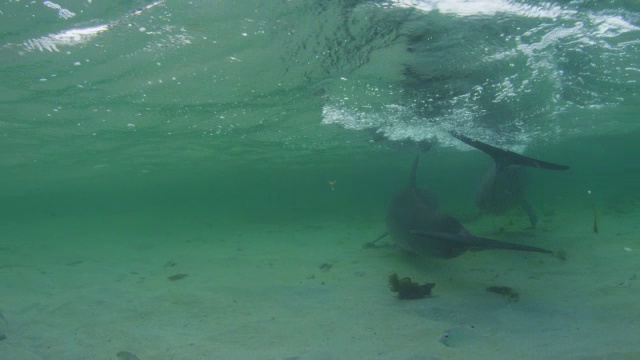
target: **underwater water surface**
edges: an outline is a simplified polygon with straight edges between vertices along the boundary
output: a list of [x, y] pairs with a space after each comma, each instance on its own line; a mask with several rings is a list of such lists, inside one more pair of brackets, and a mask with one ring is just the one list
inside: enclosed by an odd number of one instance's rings
[[[640, 231], [636, 225], [640, 203], [640, 4], [634, 1], [424, 0], [178, 1], [2, 0], [0, 6], [0, 293], [0, 352], [14, 359], [76, 359], [117, 357], [118, 351], [129, 351], [144, 359], [250, 359], [337, 359], [346, 358], [422, 359], [514, 356], [525, 358], [635, 358], [640, 352], [634, 337], [640, 325], [628, 319], [638, 313], [637, 254], [640, 250]], [[480, 235], [532, 243], [562, 252], [564, 260], [525, 255], [471, 253], [447, 262], [408, 258], [396, 249], [364, 250], [360, 246], [384, 232], [386, 206], [395, 192], [407, 184], [414, 155], [422, 154], [417, 180], [436, 194], [443, 209]], [[541, 221], [531, 230], [525, 214], [517, 209], [500, 216], [482, 214], [474, 203], [474, 191], [490, 158], [450, 136], [451, 131], [539, 159], [570, 166], [566, 172], [529, 169], [526, 196]], [[385, 277], [392, 271], [436, 284], [435, 297], [405, 304], [388, 291]], [[503, 282], [520, 290], [520, 301], [492, 303], [483, 288]], [[446, 344], [439, 340], [443, 334], [464, 334]], [[206, 319], [213, 307], [225, 314]], [[98, 312], [95, 323], [78, 321]]]

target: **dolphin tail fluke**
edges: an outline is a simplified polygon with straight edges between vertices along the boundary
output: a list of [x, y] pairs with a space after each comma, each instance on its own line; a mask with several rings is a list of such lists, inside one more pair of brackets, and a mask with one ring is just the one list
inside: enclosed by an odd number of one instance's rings
[[451, 135], [461, 141], [491, 156], [498, 165], [498, 166], [505, 167], [511, 165], [519, 165], [550, 170], [565, 170], [569, 169], [569, 166], [561, 165], [548, 162], [521, 155], [511, 151], [502, 149], [468, 137], [452, 130]]
[[492, 239], [474, 236], [473, 235], [463, 236], [445, 233], [425, 231], [419, 231], [413, 230], [411, 234], [420, 236], [424, 236], [447, 241], [456, 242], [462, 245], [464, 245], [471, 250], [499, 249], [534, 252], [545, 253], [551, 253], [553, 252], [542, 248], [517, 244], [508, 242], [504, 242]]

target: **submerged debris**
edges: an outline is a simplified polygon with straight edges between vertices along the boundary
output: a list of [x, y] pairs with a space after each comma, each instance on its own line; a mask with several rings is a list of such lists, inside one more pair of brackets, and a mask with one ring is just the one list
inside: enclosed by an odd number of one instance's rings
[[486, 288], [487, 292], [492, 292], [503, 296], [507, 298], [509, 301], [516, 302], [519, 300], [519, 294], [510, 287], [504, 286], [491, 286]]
[[475, 332], [476, 329], [474, 325], [464, 325], [450, 328], [443, 332], [438, 341], [448, 347], [458, 347], [468, 343], [477, 335]]
[[422, 285], [414, 282], [408, 277], [400, 278], [396, 273], [392, 273], [389, 277], [389, 287], [391, 291], [398, 294], [398, 299], [404, 300], [407, 299], [419, 299], [424, 298], [431, 295], [431, 290], [435, 285], [435, 283], [426, 283]]
[[326, 263], [322, 263], [319, 267], [320, 270], [324, 272], [328, 272], [333, 266], [333, 264], [328, 263], [324, 262]]

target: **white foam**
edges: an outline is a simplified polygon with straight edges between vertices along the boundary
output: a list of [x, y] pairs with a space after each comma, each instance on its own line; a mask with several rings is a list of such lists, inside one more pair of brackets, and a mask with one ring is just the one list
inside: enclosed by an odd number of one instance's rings
[[414, 8], [421, 11], [428, 12], [437, 11], [441, 13], [462, 16], [493, 16], [497, 14], [506, 14], [532, 18], [564, 19], [577, 22], [575, 26], [582, 26], [581, 18], [585, 17], [587, 21], [595, 25], [597, 30], [590, 32], [593, 36], [606, 38], [615, 37], [628, 32], [639, 31], [640, 27], [634, 25], [618, 15], [582, 12], [550, 4], [542, 4], [537, 6], [517, 3], [505, 0], [391, 0], [386, 3], [387, 6], [405, 8]]
[[624, 33], [636, 31], [640, 31], [640, 27], [634, 25], [630, 23], [618, 16], [591, 15], [590, 17], [593, 23], [597, 24], [597, 29], [595, 32], [595, 34], [601, 37], [616, 37]]
[[425, 12], [438, 11], [441, 13], [452, 14], [460, 16], [490, 16], [500, 13], [515, 14], [530, 17], [538, 17], [553, 18], [562, 15], [562, 11], [559, 7], [550, 5], [541, 7], [536, 7], [528, 5], [515, 3], [503, 0], [392, 0], [386, 4], [390, 6], [405, 8], [414, 8]]
[[44, 1], [43, 4], [44, 5], [50, 8], [54, 9], [58, 11], [58, 16], [62, 18], [67, 19], [74, 17], [76, 14], [67, 9], [64, 8], [57, 4], [50, 1]]
[[30, 39], [23, 44], [26, 49], [31, 51], [36, 49], [40, 51], [59, 52], [58, 46], [71, 46], [85, 43], [91, 40], [101, 33], [110, 29], [108, 25], [100, 25], [91, 27], [65, 30], [65, 31], [59, 33], [47, 35], [40, 38]]

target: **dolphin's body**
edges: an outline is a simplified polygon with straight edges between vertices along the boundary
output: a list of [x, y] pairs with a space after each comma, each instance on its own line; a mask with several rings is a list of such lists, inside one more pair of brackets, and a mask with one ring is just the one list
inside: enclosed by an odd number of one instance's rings
[[409, 186], [402, 190], [393, 197], [388, 209], [387, 218], [388, 233], [399, 247], [421, 255], [443, 258], [453, 258], [470, 249], [503, 249], [549, 253], [550, 251], [540, 248], [499, 241], [475, 236], [471, 234], [454, 218], [446, 214], [438, 212], [438, 202], [434, 195], [416, 185], [416, 176], [419, 157], [417, 156], [412, 167]]
[[472, 139], [456, 132], [451, 132], [452, 136], [469, 145], [491, 156], [494, 161], [484, 174], [476, 195], [476, 203], [481, 210], [487, 213], [499, 214], [520, 205], [526, 212], [533, 228], [537, 223], [537, 217], [531, 206], [524, 197], [526, 181], [526, 167], [540, 168], [550, 170], [566, 170], [570, 167], [531, 158]]

